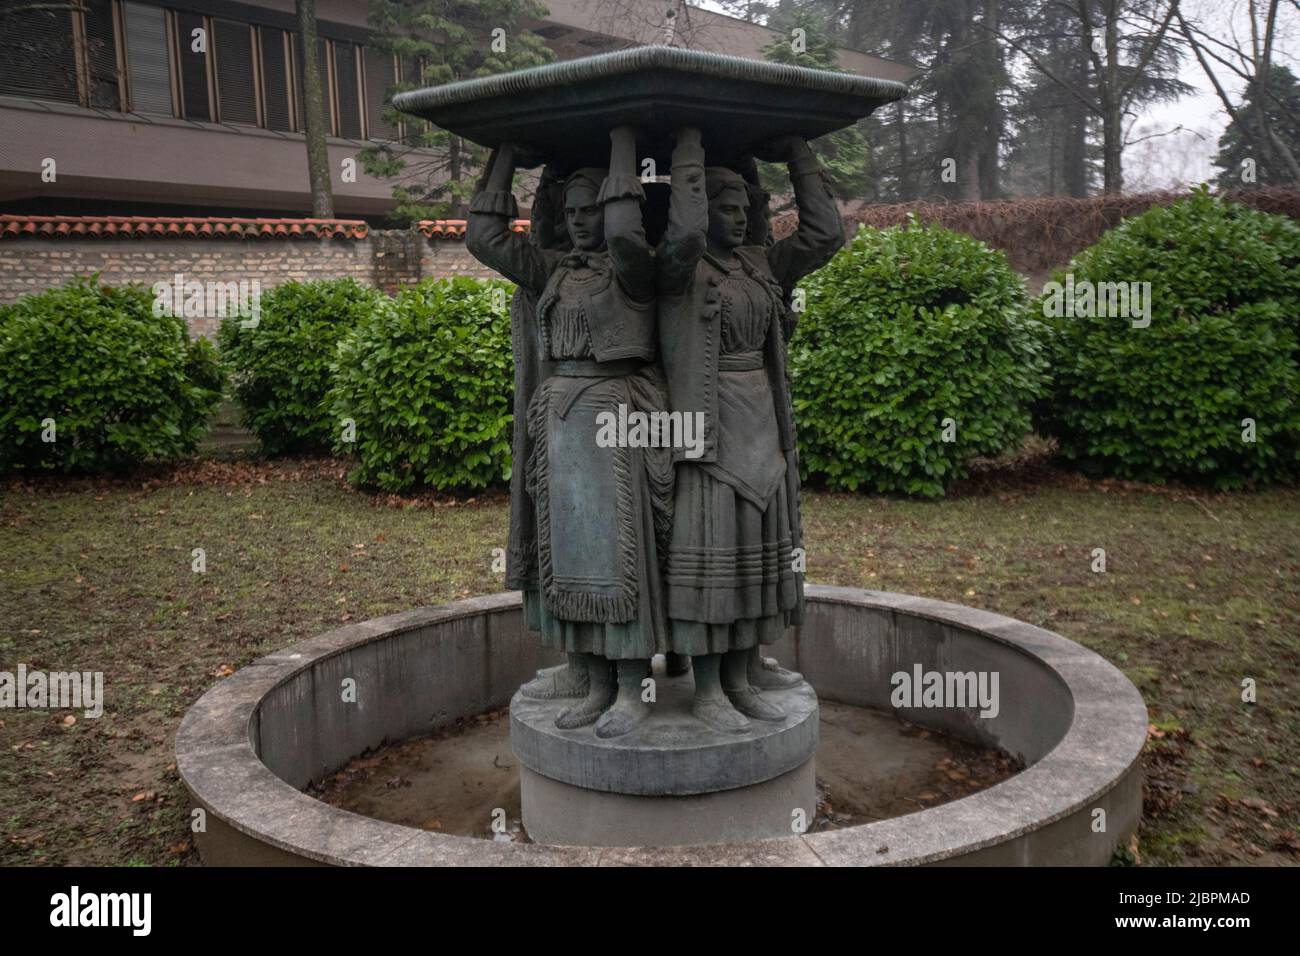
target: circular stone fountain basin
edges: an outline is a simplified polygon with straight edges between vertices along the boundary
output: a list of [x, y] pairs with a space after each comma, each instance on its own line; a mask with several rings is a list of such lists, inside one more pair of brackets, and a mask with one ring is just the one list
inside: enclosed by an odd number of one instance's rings
[[[392, 743], [359, 756], [307, 792], [333, 806], [403, 826], [502, 841], [599, 844], [594, 838], [565, 841], [542, 839], [524, 821], [524, 767], [513, 744], [511, 713], [504, 708], [473, 717], [431, 734]], [[814, 790], [805, 822], [807, 830], [840, 829], [899, 816], [961, 798], [1004, 780], [1024, 768], [1002, 753], [921, 728], [886, 712], [819, 700]], [[792, 804], [783, 806], [780, 837], [793, 831]], [[611, 847], [632, 844], [626, 818], [615, 831], [620, 837]], [[764, 838], [746, 836], [722, 842]], [[709, 842], [719, 842], [714, 829]]]
[[[519, 594], [507, 593], [398, 614], [341, 628], [263, 658], [212, 688], [186, 714], [177, 736], [177, 767], [205, 824], [195, 841], [207, 864], [461, 865], [732, 864], [857, 865], [926, 864], [1101, 865], [1136, 828], [1141, 814], [1141, 755], [1148, 719], [1140, 694], [1118, 670], [1091, 651], [1048, 631], [989, 612], [904, 595], [809, 585], [806, 622], [771, 649], [784, 665], [801, 671], [823, 700], [896, 713], [911, 723], [1016, 757], [1027, 769], [995, 785], [953, 802], [878, 822], [760, 841], [665, 848], [573, 847], [497, 842], [397, 825], [332, 807], [301, 792], [367, 750], [432, 732], [505, 705], [523, 680], [555, 661], [524, 628]], [[918, 665], [923, 672], [998, 673], [999, 699], [996, 715], [980, 716], [980, 707], [893, 707], [894, 674], [912, 674]]]

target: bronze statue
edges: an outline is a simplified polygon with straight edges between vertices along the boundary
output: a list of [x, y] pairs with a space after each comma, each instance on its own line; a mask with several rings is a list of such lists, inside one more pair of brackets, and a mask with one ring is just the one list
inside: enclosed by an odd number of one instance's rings
[[[796, 282], [828, 260], [844, 241], [838, 210], [807, 140], [844, 128], [905, 93], [905, 86], [883, 79], [652, 45], [396, 94], [394, 104], [495, 152], [471, 209], [467, 243], [473, 255], [520, 286], [512, 310], [516, 413], [507, 584], [522, 589], [526, 623], [550, 650], [567, 652], [568, 663], [539, 671], [510, 701], [511, 746], [520, 763], [520, 798], [528, 831], [543, 841], [620, 846], [630, 837], [656, 845], [690, 844], [732, 831], [779, 837], [816, 804], [818, 701], [810, 685], [762, 654], [803, 617], [803, 561], [795, 429], [786, 365]], [[774, 242], [755, 159], [787, 164], [800, 216], [794, 235]], [[510, 232], [512, 172], [545, 163], [530, 240]], [[642, 693], [653, 655], [666, 654], [668, 679]], [[640, 815], [650, 809], [648, 827], [627, 838], [626, 818]]]
[[[802, 615], [802, 581], [795, 550], [802, 547], [793, 418], [785, 369], [786, 341], [795, 321], [787, 305], [796, 281], [825, 262], [844, 241], [839, 216], [819, 165], [804, 141], [788, 136], [756, 151], [757, 156], [788, 163], [801, 219], [794, 235], [773, 244], [752, 157], [738, 165], [705, 167], [699, 130], [682, 127], [674, 150], [667, 230], [652, 255], [641, 220], [642, 187], [635, 176], [635, 131], [623, 126], [613, 131], [610, 171], [582, 167], [559, 184], [549, 167], [538, 190], [539, 229], [531, 242], [509, 230], [517, 208], [509, 189], [518, 153], [510, 143], [496, 149], [472, 206], [467, 240], [471, 253], [520, 285], [513, 312], [516, 369], [517, 477], [513, 478], [508, 583], [524, 589], [527, 618], [547, 646], [569, 652], [568, 665], [541, 673], [523, 689], [526, 696], [577, 699], [556, 721], [568, 729], [595, 723], [599, 737], [625, 734], [647, 717], [640, 690], [652, 655], [662, 650], [694, 661], [695, 715], [716, 729], [745, 732], [749, 719], [783, 720], [783, 712], [760, 695], [763, 688], [794, 686], [800, 679], [760, 654]], [[703, 454], [676, 447], [598, 447], [598, 415], [620, 408], [703, 415]], [[572, 251], [557, 250], [545, 208], [558, 191]]]
[[509, 189], [518, 151], [509, 143], [495, 150], [482, 188], [473, 199], [466, 241], [472, 254], [537, 297], [533, 346], [548, 374], [539, 376], [526, 407], [527, 458], [522, 463], [525, 489], [535, 514], [536, 586], [524, 586], [528, 625], [540, 631], [545, 645], [571, 654], [569, 670], [585, 668], [586, 680], [557, 674], [540, 676], [559, 690], [587, 687], [585, 695], [558, 716], [557, 726], [573, 729], [595, 723], [598, 736], [618, 736], [636, 727], [649, 713], [641, 694], [651, 657], [667, 645], [659, 559], [671, 528], [671, 451], [663, 447], [602, 447], [596, 442], [602, 413], [662, 411], [668, 403], [661, 374], [651, 363], [656, 354], [654, 259], [643, 231], [640, 204], [644, 194], [635, 173], [635, 139], [631, 130], [613, 130], [610, 169], [581, 168], [566, 177], [563, 189], [564, 213], [573, 251], [548, 250], [510, 231], [509, 221], [518, 211]]
[[802, 615], [803, 583], [795, 556], [802, 543], [794, 420], [786, 372], [786, 348], [794, 317], [786, 307], [796, 282], [828, 260], [844, 241], [838, 210], [815, 157], [802, 139], [787, 136], [755, 151], [759, 159], [787, 163], [800, 215], [798, 230], [786, 239], [766, 245], [750, 244], [760, 234], [750, 219], [754, 180], [726, 167], [706, 167], [697, 131], [682, 130], [674, 153], [669, 227], [657, 254], [660, 343], [672, 410], [705, 412], [704, 454], [694, 461], [676, 453], [674, 521], [666, 572], [670, 649], [693, 657], [696, 716], [717, 729], [744, 733], [749, 719], [782, 720], [785, 714], [759, 694], [761, 687], [790, 686], [800, 679], [761, 659], [760, 646], [776, 642]]

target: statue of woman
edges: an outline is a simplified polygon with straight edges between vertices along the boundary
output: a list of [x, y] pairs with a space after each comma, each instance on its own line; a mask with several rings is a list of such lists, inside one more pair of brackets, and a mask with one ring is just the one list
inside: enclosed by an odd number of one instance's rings
[[828, 261], [844, 240], [840, 216], [819, 164], [804, 140], [787, 136], [756, 152], [759, 159], [787, 163], [799, 212], [799, 229], [781, 242], [758, 244], [765, 231], [749, 220], [753, 195], [744, 176], [726, 167], [704, 167], [698, 132], [680, 134], [673, 164], [669, 227], [657, 255], [661, 352], [673, 411], [704, 413], [704, 453], [695, 459], [676, 454], [675, 507], [666, 574], [671, 651], [691, 655], [695, 676], [694, 715], [719, 730], [745, 732], [751, 719], [782, 721], [785, 713], [758, 692], [764, 687], [788, 686], [799, 679], [761, 659], [759, 647], [776, 641], [802, 617], [803, 583], [794, 550], [802, 548], [794, 422], [786, 371], [786, 339], [794, 323], [786, 307], [797, 281]]
[[483, 188], [473, 197], [466, 244], [474, 256], [537, 297], [536, 313], [537, 347], [549, 373], [540, 379], [528, 404], [526, 427], [531, 449], [524, 463], [526, 490], [534, 507], [537, 548], [536, 586], [523, 590], [528, 627], [541, 631], [543, 645], [570, 653], [570, 669], [586, 669], [586, 694], [557, 717], [557, 727], [570, 729], [592, 724], [600, 737], [618, 736], [638, 726], [650, 710], [640, 695], [651, 657], [667, 645], [659, 558], [671, 526], [671, 453], [667, 447], [604, 447], [597, 441], [606, 415], [663, 411], [667, 400], [661, 374], [650, 364], [656, 355], [653, 255], [644, 236], [640, 205], [644, 196], [635, 172], [635, 134], [624, 127], [612, 132], [611, 169], [577, 169], [563, 184], [564, 215], [573, 250], [567, 253], [538, 247], [508, 228], [517, 208], [509, 190], [518, 151], [507, 143], [494, 152]]
[[[520, 465], [512, 469], [505, 581], [506, 587], [523, 591], [539, 589], [538, 555], [535, 507], [525, 488], [526, 463], [533, 449], [527, 433], [527, 409], [538, 385], [553, 372], [553, 363], [544, 360], [536, 320], [538, 293], [517, 285], [510, 307], [514, 379], [512, 443], [513, 456]], [[564, 219], [564, 177], [549, 165], [543, 168], [533, 199], [529, 240], [540, 249], [569, 251], [573, 248]], [[578, 654], [569, 654], [567, 663], [539, 671], [536, 677], [519, 688], [525, 697], [545, 700], [586, 697], [589, 689], [588, 670]], [[489, 163], [478, 186], [478, 192], [485, 189], [493, 164]]]

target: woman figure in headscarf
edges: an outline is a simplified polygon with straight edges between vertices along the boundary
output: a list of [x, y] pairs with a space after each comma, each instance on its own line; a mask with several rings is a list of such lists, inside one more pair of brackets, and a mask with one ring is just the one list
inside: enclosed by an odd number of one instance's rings
[[508, 227], [517, 210], [510, 188], [518, 151], [507, 143], [493, 153], [483, 186], [472, 201], [466, 239], [471, 254], [536, 296], [536, 346], [549, 374], [540, 378], [528, 403], [526, 428], [530, 447], [523, 480], [534, 510], [537, 547], [536, 586], [523, 590], [528, 627], [540, 631], [544, 645], [570, 653], [569, 673], [560, 676], [569, 692], [583, 684], [572, 672], [585, 669], [585, 694], [559, 715], [556, 725], [568, 730], [594, 723], [598, 736], [613, 737], [635, 728], [649, 713], [641, 693], [651, 657], [667, 644], [659, 558], [671, 526], [671, 451], [663, 447], [604, 447], [597, 441], [608, 415], [662, 411], [667, 403], [662, 377], [650, 364], [656, 356], [653, 257], [642, 228], [642, 188], [635, 174], [635, 134], [623, 127], [612, 132], [611, 169], [583, 168], [566, 178], [563, 189], [564, 214], [572, 252], [540, 248]]
[[787, 163], [799, 212], [799, 229], [784, 241], [765, 243], [766, 225], [750, 218], [761, 194], [746, 177], [726, 167], [704, 167], [698, 133], [679, 134], [672, 172], [669, 227], [657, 253], [661, 351], [673, 411], [704, 413], [704, 453], [693, 460], [677, 454], [674, 518], [666, 575], [671, 651], [691, 655], [695, 676], [694, 715], [717, 729], [744, 733], [751, 720], [784, 720], [785, 712], [761, 695], [761, 689], [794, 685], [800, 678], [762, 659], [760, 647], [780, 639], [789, 625], [800, 623], [803, 605], [802, 563], [795, 556], [802, 547], [794, 421], [786, 370], [787, 338], [794, 324], [787, 306], [797, 281], [826, 262], [845, 241], [839, 214], [818, 162], [805, 142], [795, 137], [782, 138], [757, 152], [759, 159]]
[[[539, 293], [517, 285], [510, 306], [514, 382], [512, 439], [512, 453], [518, 465], [511, 470], [510, 503], [505, 578], [506, 587], [523, 591], [537, 591], [540, 583], [535, 507], [525, 487], [526, 465], [533, 448], [527, 433], [527, 408], [539, 384], [553, 372], [553, 363], [543, 359], [536, 318]], [[532, 202], [529, 240], [540, 249], [567, 252], [573, 249], [565, 221], [563, 196], [565, 176], [548, 164], [542, 171]], [[578, 654], [569, 653], [567, 663], [538, 671], [537, 676], [519, 689], [525, 697], [544, 700], [585, 697], [590, 689], [587, 667]], [[479, 184], [479, 190], [485, 190], [491, 163]]]

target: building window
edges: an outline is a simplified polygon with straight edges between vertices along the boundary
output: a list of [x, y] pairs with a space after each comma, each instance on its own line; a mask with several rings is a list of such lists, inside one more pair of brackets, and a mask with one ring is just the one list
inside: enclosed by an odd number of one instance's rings
[[215, 70], [220, 121], [258, 126], [257, 79], [254, 66], [252, 29], [248, 24], [218, 19], [213, 21]]
[[396, 82], [396, 58], [391, 54], [367, 48], [364, 52], [365, 74], [365, 97], [367, 124], [365, 135], [368, 140], [393, 141], [398, 139], [399, 132], [396, 126], [385, 119], [385, 111], [389, 101], [390, 93]]
[[89, 106], [120, 111], [123, 100], [123, 83], [119, 68], [119, 54], [116, 4], [108, 0], [84, 0], [81, 27], [84, 38], [84, 74], [86, 78], [86, 95]]
[[[321, 78], [322, 96], [322, 115], [326, 135], [334, 135], [336, 130], [334, 122], [333, 89], [333, 72], [329, 47], [331, 41], [317, 37], [317, 54]], [[298, 35], [294, 33], [296, 112], [298, 130], [305, 130], [305, 97], [303, 91], [303, 71], [302, 46]]]
[[[422, 57], [400, 56], [398, 64], [400, 77], [403, 83], [416, 88], [424, 85], [424, 70], [426, 65]], [[415, 119], [404, 119], [401, 125], [400, 136], [403, 143], [410, 145], [419, 145], [425, 132], [431, 128], [427, 121]]]
[[210, 59], [212, 32], [207, 18], [198, 14], [176, 11], [173, 16], [176, 29], [174, 39], [180, 70], [181, 114], [184, 118], [203, 121], [213, 121], [213, 107], [211, 94]]
[[265, 27], [257, 27], [259, 49], [264, 125], [269, 129], [281, 131], [292, 131], [296, 129], [292, 87], [289, 81], [292, 57], [291, 37], [286, 31]]
[[118, 75], [118, 53], [114, 29], [114, 11], [110, 0], [87, 0], [79, 10], [53, 4], [34, 4], [7, 10], [0, 8], [0, 94], [114, 109], [120, 108], [120, 79]]
[[124, 28], [129, 109], [134, 112], [174, 116], [173, 91], [173, 78], [169, 52], [167, 15], [164, 9], [126, 1], [122, 6], [122, 24]]
[[338, 133], [341, 137], [358, 140], [362, 139], [362, 112], [360, 66], [357, 48], [354, 44], [342, 41], [330, 41], [333, 51], [333, 73]]
[[[13, 10], [0, 0], [0, 94], [113, 110], [261, 127], [286, 132], [303, 130], [302, 59], [295, 32], [160, 6], [136, 0], [78, 0], [78, 4], [39, 3]], [[397, 81], [418, 79], [419, 63], [368, 49], [348, 40], [318, 37], [326, 134], [353, 139], [397, 140], [412, 137], [428, 125], [421, 122], [396, 126], [383, 118], [387, 100]]]

